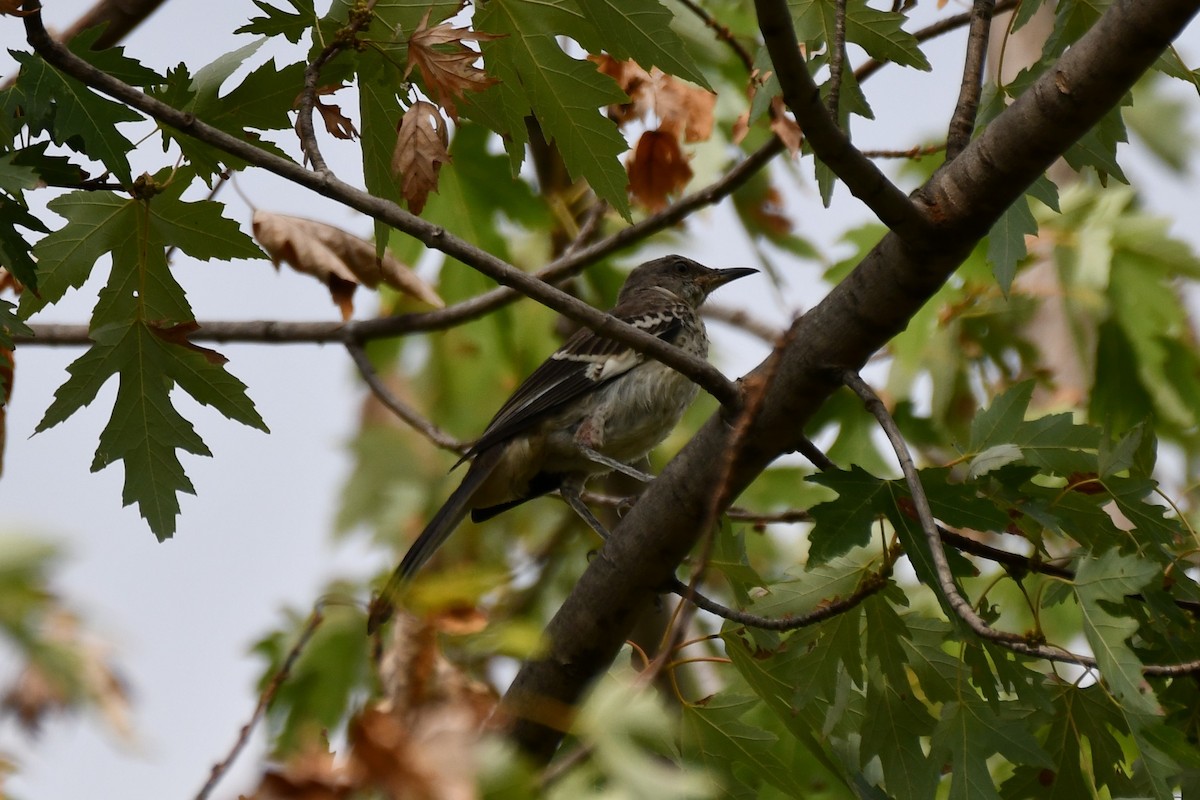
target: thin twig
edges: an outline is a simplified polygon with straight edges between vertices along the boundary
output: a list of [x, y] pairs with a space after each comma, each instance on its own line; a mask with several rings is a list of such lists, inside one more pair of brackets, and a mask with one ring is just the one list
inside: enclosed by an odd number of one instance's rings
[[213, 768], [208, 780], [196, 795], [194, 800], [205, 800], [209, 797], [219, 781], [228, 771], [237, 757], [248, 743], [251, 733], [263, 716], [282, 684], [287, 679], [301, 654], [324, 619], [323, 610], [325, 602], [320, 600], [315, 606], [304, 626], [297, 641], [288, 653], [282, 664], [260, 696], [251, 718], [241, 729], [237, 739], [227, 756]]
[[[917, 31], [912, 34], [917, 42], [921, 43], [970, 24], [974, 12], [964, 12], [941, 20]], [[890, 61], [871, 59], [860, 65], [855, 71], [855, 76], [859, 83], [863, 82], [883, 67], [891, 63]], [[1021, 0], [1001, 0], [995, 4], [994, 14], [1003, 13], [1014, 9], [1020, 4]]]
[[749, 52], [736, 38], [730, 29], [718, 21], [706, 10], [702, 8], [692, 0], [677, 0], [681, 5], [697, 17], [709, 28], [714, 32], [719, 40], [727, 44], [739, 58], [747, 71], [753, 71], [754, 67], [753, 57]]
[[948, 128], [946, 151], [946, 160], [951, 161], [969, 145], [974, 128], [982, 89], [984, 63], [988, 45], [991, 23], [995, 8], [995, 0], [975, 0], [971, 13], [971, 20], [969, 28], [965, 63], [959, 97]]
[[769, 343], [775, 343], [782, 334], [782, 330], [762, 322], [754, 315], [748, 311], [710, 302], [701, 307], [701, 314], [707, 319], [716, 320], [739, 329]]
[[438, 447], [462, 455], [469, 447], [441, 429], [398, 398], [382, 381], [360, 343], [353, 341], [346, 341], [345, 346], [368, 386], [375, 395], [385, 406], [416, 431]]
[[754, 0], [759, 24], [787, 105], [793, 113], [815, 155], [890, 229], [906, 241], [914, 241], [928, 232], [930, 224], [918, 207], [869, 159], [856, 149], [820, 101], [820, 93], [801, 54], [787, 0]]
[[840, 94], [846, 57], [845, 44], [846, 0], [836, 0], [835, 7], [834, 32], [834, 40], [829, 45], [829, 65], [830, 71], [829, 88], [826, 103], [830, 115], [837, 124], [840, 119]]
[[905, 150], [863, 150], [863, 155], [869, 158], [907, 159], [918, 160], [924, 156], [936, 154], [946, 149], [945, 143], [926, 146], [918, 146]]
[[313, 122], [313, 110], [317, 100], [318, 84], [322, 69], [335, 57], [353, 44], [358, 33], [374, 19], [373, 10], [377, 0], [368, 0], [364, 7], [352, 9], [347, 24], [305, 69], [303, 89], [299, 99], [296, 129], [304, 156], [316, 172], [332, 174], [319, 148]]
[[[1020, 654], [1046, 660], [1075, 664], [1096, 670], [1099, 665], [1095, 658], [1078, 654], [1013, 633], [994, 629], [976, 613], [972, 605], [960, 592], [943, 549], [929, 502], [910, 454], [897, 425], [883, 403], [866, 382], [852, 369], [842, 374], [843, 382], [861, 398], [865, 407], [873, 414], [892, 445], [902, 470], [933, 561], [939, 587], [946, 602], [963, 623], [980, 637]], [[1142, 674], [1158, 676], [1175, 676], [1200, 671], [1200, 659], [1176, 664], [1142, 665]]]

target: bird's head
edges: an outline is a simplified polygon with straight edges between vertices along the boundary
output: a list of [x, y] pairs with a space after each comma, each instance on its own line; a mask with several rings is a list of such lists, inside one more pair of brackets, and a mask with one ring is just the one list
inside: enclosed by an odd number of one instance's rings
[[619, 300], [623, 300], [635, 293], [652, 289], [665, 290], [695, 307], [699, 307], [711, 292], [723, 285], [739, 278], [758, 273], [757, 269], [743, 268], [712, 269], [681, 255], [669, 255], [642, 264], [631, 272], [622, 288]]

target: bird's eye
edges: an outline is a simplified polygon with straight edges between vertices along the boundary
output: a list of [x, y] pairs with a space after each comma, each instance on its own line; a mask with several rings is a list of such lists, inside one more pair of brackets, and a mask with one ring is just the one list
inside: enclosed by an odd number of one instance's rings
[[684, 274], [688, 272], [688, 267], [687, 262], [680, 260], [675, 263], [675, 269], [678, 274]]

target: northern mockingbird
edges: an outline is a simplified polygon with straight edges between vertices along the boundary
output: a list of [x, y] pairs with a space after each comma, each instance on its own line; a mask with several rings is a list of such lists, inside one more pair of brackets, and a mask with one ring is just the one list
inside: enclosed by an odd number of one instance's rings
[[[629, 466], [666, 439], [696, 395], [699, 387], [683, 375], [619, 342], [584, 328], [572, 336], [525, 380], [498, 411], [481, 436], [456, 465], [473, 460], [463, 480], [411, 546], [381, 594], [373, 601], [367, 626], [371, 632], [390, 619], [395, 593], [432, 555], [469, 512], [473, 521], [480, 522], [533, 498], [558, 490], [570, 505], [603, 537], [603, 528], [578, 496], [588, 477], [616, 470], [645, 481], [651, 477]], [[644, 263], [630, 273], [610, 314], [702, 358], [708, 355], [708, 337], [698, 309], [713, 289], [758, 271], [750, 268], [711, 269], [677, 254]]]

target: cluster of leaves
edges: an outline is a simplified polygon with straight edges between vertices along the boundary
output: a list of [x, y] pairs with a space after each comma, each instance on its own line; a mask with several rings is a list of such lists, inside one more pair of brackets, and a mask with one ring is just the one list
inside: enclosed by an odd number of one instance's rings
[[[576, 734], [593, 759], [545, 783], [566, 798], [610, 788], [660, 796], [904, 796], [1003, 797], [1155, 795], [1198, 791], [1194, 680], [1142, 678], [1142, 666], [1196, 660], [1194, 541], [1184, 508], [1166, 513], [1153, 477], [1158, 434], [1194, 462], [1200, 382], [1187, 311], [1173, 282], [1200, 272], [1198, 259], [1137, 208], [1132, 190], [1087, 183], [1061, 191], [1043, 179], [999, 221], [988, 240], [891, 345], [885, 383], [905, 433], [933, 465], [921, 473], [939, 521], [986, 537], [1024, 565], [952, 553], [955, 572], [987, 621], [1067, 648], [1085, 640], [1100, 664], [1099, 677], [1020, 657], [967, 633], [945, 606], [908, 494], [878, 451], [872, 422], [847, 395], [829, 402], [810, 432], [829, 432], [831, 457], [844, 467], [801, 482], [804, 471], [786, 466], [766, 472], [741, 501], [758, 509], [813, 508], [800, 548], [792, 531], [722, 532], [712, 559], [734, 599], [763, 615], [799, 615], [862, 591], [863, 601], [821, 624], [783, 635], [728, 625], [700, 657], [712, 661], [719, 690], [683, 705], [677, 732], [646, 696], [605, 684], [577, 719]], [[321, 14], [311, 0], [255, 1], [261, 13], [238, 30], [261, 38], [194, 71], [183, 63], [160, 76], [116, 49], [92, 51], [96, 31], [75, 38], [71, 50], [103, 71], [227, 133], [299, 162], [308, 152], [271, 143], [263, 134], [289, 130], [307, 64], [323, 63], [313, 106], [338, 147], [357, 136], [366, 188], [498, 257], [525, 265], [544, 262], [565, 229], [563, 208], [589, 192], [625, 219], [658, 208], [774, 134], [802, 153], [763, 48], [741, 52], [714, 42], [701, 20], [651, 0], [488, 0], [467, 21], [457, 0], [334, 2]], [[0, 96], [0, 262], [24, 290], [18, 307], [0, 298], [0, 349], [28, 331], [23, 320], [108, 268], [89, 326], [93, 345], [74, 365], [38, 430], [63, 422], [114, 376], [121, 382], [93, 467], [124, 461], [126, 503], [136, 502], [159, 538], [173, 534], [180, 491], [192, 490], [177, 453], [209, 451], [171, 401], [174, 388], [246, 425], [266, 427], [219, 355], [188, 341], [197, 322], [165, 255], [170, 247], [203, 261], [264, 255], [215, 201], [184, 199], [246, 163], [186, 133], [162, 127], [163, 169], [135, 179], [129, 158], [139, 114], [94, 92], [33, 54], [17, 51], [21, 74]], [[275, 697], [273, 745], [288, 764], [264, 778], [264, 792], [297, 797], [317, 784], [332, 797], [359, 790], [401, 793], [426, 781], [430, 744], [417, 734], [426, 718], [453, 717], [473, 731], [491, 702], [453, 691], [420, 708], [354, 707], [374, 685], [357, 613], [328, 619]], [[435, 614], [470, 603], [488, 609], [489, 625], [445, 638], [447, 654], [477, 680], [493, 679], [504, 659], [536, 653], [540, 625], [570, 588], [591, 546], [569, 513], [543, 500], [462, 532], [446, 547], [444, 565], [416, 585], [411, 605]], [[453, 434], [477, 434], [498, 398], [547, 353], [554, 320], [545, 309], [504, 309], [426, 340], [373, 343], [371, 356], [395, 367], [392, 388]], [[445, 262], [437, 291], [408, 281], [424, 247], [377, 222], [374, 246], [319, 224], [260, 212], [253, 233], [270, 256], [326, 281], [345, 314], [356, 283], [404, 288], [434, 306], [469, 299], [491, 287], [479, 274]], [[368, 527], [389, 544], [420, 526], [449, 490], [442, 459], [428, 439], [367, 413], [339, 524]], [[872, 59], [920, 70], [931, 69], [905, 14], [846, 1], [842, 26], [834, 0], [795, 0], [792, 20], [826, 93], [835, 30]], [[771, 177], [759, 174], [735, 196], [734, 210], [763, 258], [813, 252], [792, 230]], [[1096, 19], [1096, 4], [1062, 0], [1041, 61], [985, 98], [979, 124], [986, 125]], [[458, 740], [454, 768], [473, 762], [487, 791], [534, 795], [541, 779], [515, 766], [512, 753]], [[1121, 182], [1115, 147], [1127, 137], [1119, 108], [1066, 155], [1069, 165]], [[750, 3], [716, 0], [702, 5], [738, 47], [760, 41]], [[1035, 326], [1047, 312], [1068, 320], [1080, 380], [1072, 385]], [[572, 186], [535, 184], [523, 165], [540, 138], [552, 142]], [[597, 306], [612, 302], [622, 271], [605, 260], [573, 287]], [[839, 120], [873, 116], [864, 89], [847, 69], [839, 82]], [[439, 658], [425, 627], [407, 635], [410, 680]], [[881, 228], [848, 233], [855, 256], [825, 273], [835, 282], [880, 238]], [[312, 747], [320, 732], [345, 729], [351, 738], [344, 761]], [[28, 191], [58, 186], [47, 207], [65, 221], [57, 229], [30, 210]], [[1091, 420], [1030, 411], [1035, 391]], [[297, 56], [293, 64], [254, 61], [266, 38]], [[259, 646], [275, 671], [288, 656], [282, 631]], [[822, 200], [830, 203], [836, 179], [819, 161], [812, 170]], [[356, 114], [330, 99], [348, 83], [358, 91]], [[1196, 84], [1195, 77], [1172, 55], [1158, 69]], [[1023, 282], [1038, 269], [1052, 273], [1054, 292]], [[1018, 29], [1041, 4], [1025, 1], [1012, 26]], [[761, 565], [805, 565], [779, 578]], [[914, 577], [892, 575], [894, 552]], [[409, 300], [388, 297], [393, 312], [409, 311]], [[1192, 475], [1170, 475], [1170, 487], [1189, 485]], [[509, 582], [510, 564], [533, 576]], [[711, 409], [699, 403], [684, 430]]]

